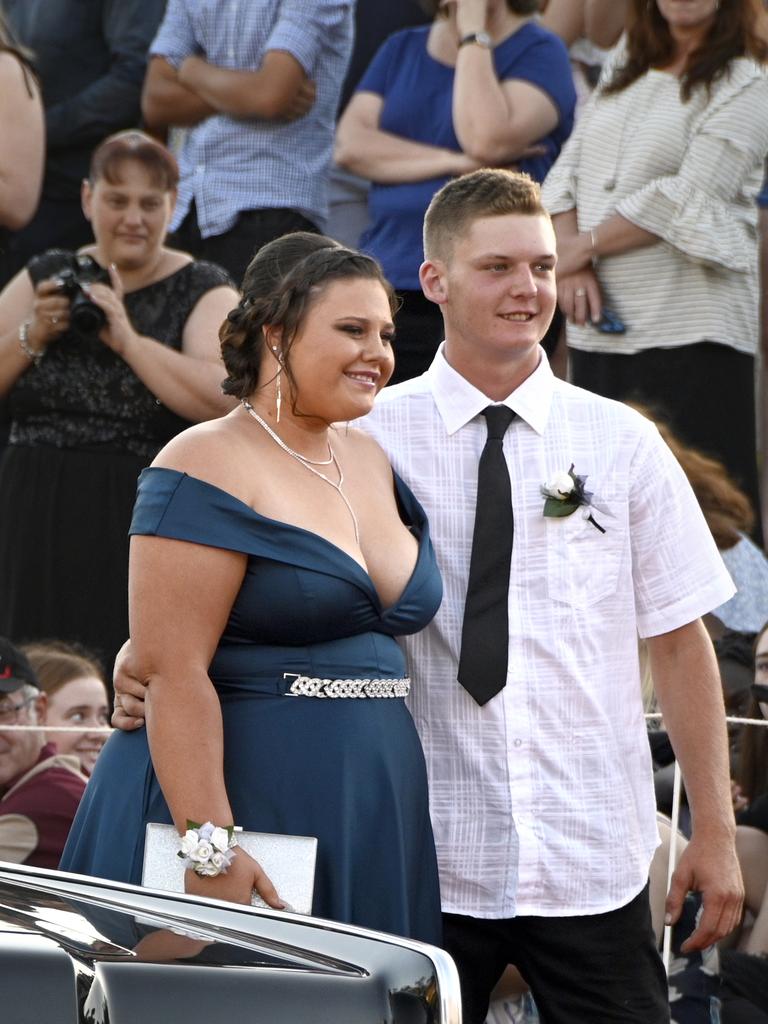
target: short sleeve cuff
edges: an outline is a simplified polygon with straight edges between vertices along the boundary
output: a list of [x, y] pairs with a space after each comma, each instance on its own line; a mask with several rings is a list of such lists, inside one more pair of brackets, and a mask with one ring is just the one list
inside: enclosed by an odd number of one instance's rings
[[321, 43], [319, 35], [307, 31], [306, 26], [300, 27], [292, 24], [283, 17], [269, 38], [264, 48], [265, 52], [274, 51], [283, 51], [288, 53], [296, 59], [308, 76], [312, 74]]
[[655, 608], [647, 613], [637, 611], [637, 628], [640, 637], [644, 639], [670, 632], [698, 619], [727, 601], [736, 593], [736, 589], [728, 573], [723, 569], [708, 587], [699, 589], [695, 594], [686, 596], [662, 609]]

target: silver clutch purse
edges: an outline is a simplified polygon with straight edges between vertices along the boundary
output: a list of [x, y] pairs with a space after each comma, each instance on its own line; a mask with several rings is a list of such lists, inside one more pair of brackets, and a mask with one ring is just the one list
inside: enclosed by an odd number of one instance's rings
[[[312, 907], [317, 841], [315, 837], [253, 832], [236, 830], [237, 845], [259, 863], [271, 880], [285, 906], [285, 910], [300, 914], [310, 914]], [[173, 825], [149, 823], [146, 827], [142, 882], [145, 887], [177, 892], [184, 892], [185, 861], [178, 856], [181, 838]], [[252, 906], [267, 908], [267, 905], [255, 891], [252, 896]]]

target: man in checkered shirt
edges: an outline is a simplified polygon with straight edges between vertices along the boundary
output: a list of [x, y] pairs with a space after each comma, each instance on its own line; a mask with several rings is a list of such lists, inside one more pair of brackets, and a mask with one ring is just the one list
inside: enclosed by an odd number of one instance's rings
[[190, 128], [180, 152], [181, 181], [172, 227], [174, 244], [226, 268], [238, 285], [254, 252], [269, 240], [291, 231], [323, 229], [327, 214], [327, 183], [337, 105], [352, 46], [354, 0], [210, 0], [169, 0], [165, 16], [150, 50], [151, 57], [141, 106], [149, 129], [163, 134], [170, 125]]

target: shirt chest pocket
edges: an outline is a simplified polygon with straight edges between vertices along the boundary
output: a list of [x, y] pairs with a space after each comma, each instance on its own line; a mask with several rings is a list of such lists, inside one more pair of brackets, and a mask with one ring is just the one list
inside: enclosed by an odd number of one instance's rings
[[604, 533], [589, 520], [590, 510], [581, 508], [566, 518], [547, 518], [546, 523], [547, 567], [547, 592], [552, 600], [577, 608], [587, 608], [609, 597], [616, 592], [625, 548], [625, 535], [618, 522], [595, 513], [594, 517], [600, 525], [606, 525]]

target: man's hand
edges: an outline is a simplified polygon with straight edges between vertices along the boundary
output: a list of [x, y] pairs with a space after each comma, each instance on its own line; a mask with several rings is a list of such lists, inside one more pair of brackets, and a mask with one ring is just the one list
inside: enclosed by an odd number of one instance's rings
[[674, 924], [679, 919], [686, 893], [690, 891], [701, 892], [703, 908], [697, 927], [681, 947], [683, 953], [704, 949], [728, 935], [740, 922], [743, 910], [744, 888], [732, 834], [713, 837], [697, 835], [694, 828], [694, 836], [684, 851], [673, 875], [665, 908], [665, 924]]
[[145, 712], [146, 684], [135, 674], [137, 670], [134, 664], [129, 639], [121, 648], [116, 658], [113, 676], [113, 682], [115, 693], [114, 706], [111, 718], [112, 727], [131, 732], [144, 726]]
[[316, 90], [315, 83], [309, 79], [305, 79], [301, 84], [297, 93], [289, 103], [287, 108], [283, 114], [282, 119], [289, 122], [296, 120], [306, 115], [314, 104], [316, 96]]

